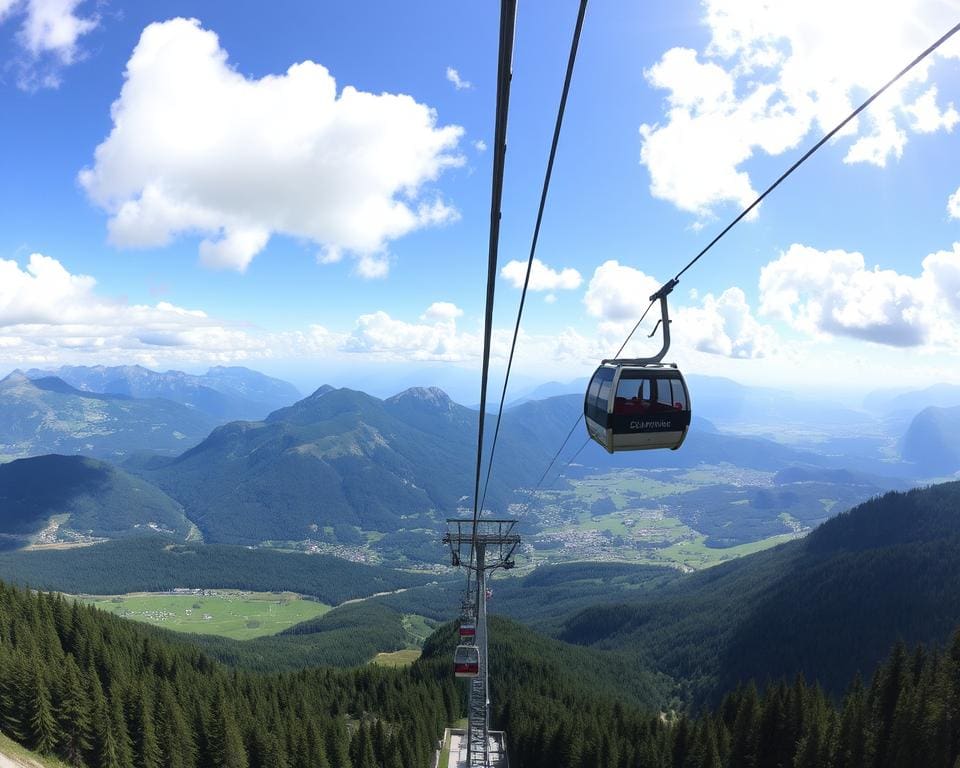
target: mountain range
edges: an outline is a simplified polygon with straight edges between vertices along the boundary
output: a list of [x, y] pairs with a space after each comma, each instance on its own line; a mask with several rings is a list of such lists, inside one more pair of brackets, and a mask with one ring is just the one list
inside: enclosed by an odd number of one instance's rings
[[[274, 412], [262, 422], [235, 422], [214, 430], [205, 441], [174, 459], [157, 459], [134, 469], [183, 503], [207, 540], [236, 543], [317, 538], [324, 528], [346, 544], [355, 539], [357, 530], [391, 532], [401, 528], [434, 528], [438, 520], [453, 513], [471, 491], [470, 479], [476, 450], [476, 413], [456, 404], [438, 389], [414, 388], [384, 401], [354, 390], [323, 387], [294, 405]], [[519, 439], [513, 429], [504, 432], [501, 470], [489, 496], [495, 502], [513, 488], [531, 482], [537, 466], [545, 466], [545, 448], [525, 444], [523, 455], [536, 461], [516, 461]]]
[[0, 460], [24, 457], [47, 453], [81, 454], [98, 458], [122, 459], [138, 451], [148, 450], [175, 455], [203, 439], [218, 422], [215, 418], [174, 401], [158, 398], [141, 399], [119, 394], [106, 394], [81, 391], [55, 377], [32, 379], [15, 371], [0, 381]]
[[[308, 397], [271, 413], [262, 421], [236, 421], [208, 430], [210, 418], [174, 401], [82, 392], [58, 379], [30, 379], [14, 373], [0, 384], [0, 436], [6, 431], [9, 456], [43, 452], [78, 453], [124, 461], [122, 467], [173, 500], [208, 542], [251, 544], [315, 539], [347, 545], [364, 544], [373, 532], [381, 552], [420, 552], [432, 562], [435, 534], [443, 519], [472, 509], [477, 433], [477, 413], [455, 403], [438, 388], [413, 388], [384, 400], [357, 391], [323, 386]], [[899, 487], [888, 478], [911, 477], [918, 465], [844, 455], [824, 455], [759, 437], [721, 433], [708, 421], [697, 416], [682, 451], [608, 454], [577, 433], [559, 456], [543, 487], [555, 487], [560, 474], [575, 476], [639, 467], [646, 470], [726, 465], [770, 473], [798, 467], [807, 474], [777, 483], [838, 482], [838, 470], [846, 470], [844, 484]], [[529, 500], [517, 490], [535, 486], [583, 407], [579, 394], [524, 402], [505, 411], [485, 507], [505, 511], [511, 503]], [[45, 466], [51, 484], [59, 483], [59, 464]], [[714, 535], [734, 543], [745, 539], [718, 528]], [[774, 488], [769, 503], [791, 490]], [[494, 426], [491, 418], [485, 444], [489, 450]], [[190, 431], [185, 433], [162, 421], [164, 417]], [[139, 498], [133, 493], [128, 506], [135, 510]], [[708, 519], [694, 509], [693, 517]]]
[[212, 367], [205, 374], [195, 375], [173, 370], [157, 372], [138, 365], [128, 366], [63, 366], [54, 370], [31, 369], [24, 373], [30, 379], [55, 377], [84, 392], [123, 395], [136, 398], [162, 398], [179, 403], [208, 416], [220, 423], [235, 420], [255, 420], [263, 418], [272, 411], [295, 402], [302, 396], [292, 384], [244, 367]]

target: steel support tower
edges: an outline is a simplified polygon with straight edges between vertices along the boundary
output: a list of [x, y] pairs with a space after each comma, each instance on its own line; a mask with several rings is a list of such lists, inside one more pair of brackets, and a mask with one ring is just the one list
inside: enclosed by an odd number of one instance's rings
[[506, 754], [491, 754], [489, 722], [489, 679], [486, 580], [487, 574], [498, 568], [508, 569], [514, 566], [512, 556], [521, 539], [513, 531], [517, 520], [493, 519], [478, 519], [475, 530], [473, 519], [447, 519], [448, 530], [442, 541], [450, 546], [453, 565], [467, 568], [476, 575], [472, 582], [475, 593], [470, 596], [475, 607], [476, 627], [475, 643], [479, 651], [479, 675], [470, 680], [467, 738], [467, 767], [472, 768], [496, 768], [506, 763]]

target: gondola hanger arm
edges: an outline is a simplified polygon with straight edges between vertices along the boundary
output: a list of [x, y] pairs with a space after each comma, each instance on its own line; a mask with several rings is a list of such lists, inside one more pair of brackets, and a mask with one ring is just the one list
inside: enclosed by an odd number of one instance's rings
[[660, 301], [661, 317], [648, 337], [652, 339], [658, 328], [662, 326], [663, 340], [662, 346], [658, 353], [650, 357], [625, 359], [610, 359], [601, 361], [605, 364], [609, 362], [620, 362], [635, 365], [653, 365], [661, 363], [669, 350], [671, 341], [670, 334], [670, 322], [667, 298], [679, 281], [674, 277], [649, 297], [651, 302]]

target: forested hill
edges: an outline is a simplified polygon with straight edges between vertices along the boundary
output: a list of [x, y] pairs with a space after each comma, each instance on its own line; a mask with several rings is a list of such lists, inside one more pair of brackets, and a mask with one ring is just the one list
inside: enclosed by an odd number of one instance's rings
[[55, 515], [55, 535], [58, 540], [92, 536], [110, 538], [143, 535], [152, 530], [163, 530], [183, 540], [191, 531], [192, 525], [186, 518], [182, 507], [158, 488], [103, 461], [81, 456], [43, 455], [0, 464], [0, 541], [12, 548], [26, 544], [29, 537], [49, 527]]
[[33, 594], [0, 584], [0, 730], [37, 752], [59, 755], [71, 765], [110, 768], [175, 766], [183, 768], [428, 768], [441, 729], [459, 715], [458, 695], [451, 677], [432, 674], [426, 666], [412, 672], [397, 672], [370, 665], [355, 671], [319, 669], [269, 676], [229, 671], [197, 651], [169, 644], [141, 626], [49, 594]]
[[329, 555], [292, 553], [225, 545], [182, 544], [158, 535], [146, 538], [107, 542], [75, 549], [1, 553], [0, 558], [0, 579], [37, 588], [71, 593], [100, 594], [170, 590], [178, 587], [235, 589], [261, 591], [293, 591], [312, 596], [324, 602], [338, 604], [346, 600], [423, 584], [435, 577], [351, 562]]
[[[181, 768], [427, 768], [433, 764], [434, 746], [442, 727], [462, 715], [462, 686], [454, 683], [449, 665], [456, 630], [449, 624], [428, 641], [423, 659], [407, 670], [393, 671], [370, 665], [351, 671], [319, 669], [269, 675], [228, 670], [180, 642], [170, 645], [161, 633], [49, 594], [24, 592], [0, 584], [0, 730], [29, 747], [81, 767], [177, 766]], [[494, 618], [492, 680], [493, 726], [506, 728], [513, 768], [740, 768], [750, 766], [861, 768], [954, 768], [960, 755], [960, 635], [945, 652], [895, 648], [865, 688], [856, 681], [839, 705], [801, 679], [759, 690], [750, 683], [726, 697], [718, 708], [693, 719], [677, 712], [647, 709], [615, 697], [608, 682], [589, 665], [591, 653], [565, 652], [518, 625]]]
[[[518, 768], [647, 768], [736, 768], [777, 766], [803, 768], [955, 768], [960, 760], [960, 634], [956, 634], [946, 651], [909, 650], [898, 644], [864, 686], [859, 680], [850, 680], [843, 699], [832, 699], [800, 677], [759, 688], [749, 681], [725, 697], [715, 709], [694, 717], [671, 711], [641, 709], [596, 686], [596, 671], [576, 664], [573, 656], [550, 653], [530, 630], [498, 618], [492, 622], [491, 698], [494, 712], [493, 725], [507, 731], [511, 767]], [[451, 630], [435, 633], [424, 654], [442, 661], [448, 658], [455, 640]]]
[[[387, 532], [398, 528], [429, 527], [458, 507], [471, 470], [476, 440], [476, 413], [458, 405], [437, 389], [412, 389], [385, 401], [353, 390], [322, 387], [306, 399], [273, 413], [264, 422], [235, 422], [215, 430], [206, 441], [174, 460], [158, 463], [141, 473], [183, 504], [208, 541], [249, 544], [267, 540], [304, 540], [325, 525], [345, 536], [354, 528]], [[510, 489], [530, 483], [548, 460], [546, 450], [505, 430], [500, 450], [503, 462], [490, 494], [491, 500], [503, 501]]]
[[741, 680], [752, 678], [762, 681], [800, 673], [822, 684], [832, 694], [839, 695], [858, 671], [867, 675], [900, 638], [909, 643], [945, 643], [960, 619], [960, 482], [904, 493], [890, 493], [830, 520], [807, 538], [698, 573], [630, 601], [591, 607], [571, 617], [558, 635], [566, 641], [636, 653], [689, 688], [684, 699], [714, 701]]

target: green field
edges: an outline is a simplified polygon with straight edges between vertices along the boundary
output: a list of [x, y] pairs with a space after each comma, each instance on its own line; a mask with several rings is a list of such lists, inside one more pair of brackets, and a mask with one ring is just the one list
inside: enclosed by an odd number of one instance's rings
[[404, 649], [399, 651], [389, 652], [382, 652], [377, 654], [371, 662], [381, 666], [390, 667], [405, 667], [410, 665], [420, 657], [421, 653], [420, 649]]
[[678, 566], [684, 570], [695, 570], [712, 566], [733, 559], [767, 549], [797, 538], [797, 534], [782, 534], [758, 541], [725, 548], [707, 547], [704, 542], [706, 538], [699, 535], [692, 539], [678, 542], [664, 549], [652, 551], [641, 561], [645, 563]]
[[176, 631], [218, 635], [240, 640], [275, 634], [298, 623], [321, 616], [331, 610], [331, 606], [304, 598], [293, 593], [265, 593], [222, 590], [203, 590], [201, 594], [140, 593], [114, 596], [79, 596], [81, 600], [122, 617], [144, 622]]

